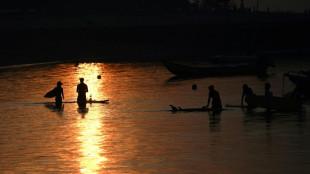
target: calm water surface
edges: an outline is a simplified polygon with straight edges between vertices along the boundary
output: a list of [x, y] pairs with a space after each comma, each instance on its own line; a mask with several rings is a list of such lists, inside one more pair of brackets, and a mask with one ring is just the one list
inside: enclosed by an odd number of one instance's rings
[[[218, 77], [195, 79], [171, 79], [172, 75], [160, 64], [152, 63], [85, 63], [77, 64], [65, 63], [28, 66], [20, 66], [0, 69], [0, 161], [0, 173], [222, 173], [308, 173], [310, 166], [310, 136], [309, 105], [305, 105], [302, 112], [284, 113], [276, 113], [267, 119], [263, 109], [256, 109], [252, 112], [238, 108], [228, 108], [219, 115], [205, 112], [177, 113], [170, 112], [169, 104], [185, 107], [199, 107], [206, 105], [209, 85], [213, 84], [220, 93], [223, 105], [230, 104], [240, 104], [242, 84], [246, 83], [253, 89], [256, 94], [263, 94], [264, 83], [268, 81], [272, 84], [272, 92], [276, 95], [282, 95], [283, 89], [283, 72], [309, 69], [310, 61], [295, 61], [293, 65], [290, 61], [276, 61], [277, 67], [269, 69], [270, 77], [263, 79], [253, 76], [231, 77]], [[44, 94], [56, 86], [57, 81], [62, 80], [65, 96], [65, 101], [75, 101], [77, 96], [75, 91], [80, 77], [84, 77], [89, 89], [87, 96], [97, 100], [110, 99], [110, 104], [88, 104], [85, 110], [79, 110], [77, 104], [71, 103], [65, 103], [62, 109], [58, 110], [51, 105], [46, 103], [54, 100], [43, 98]], [[293, 89], [294, 85], [285, 78], [283, 91], [287, 92]], [[199, 86], [195, 92], [190, 88], [194, 82]], [[97, 75], [101, 75], [102, 79], [97, 79]]]

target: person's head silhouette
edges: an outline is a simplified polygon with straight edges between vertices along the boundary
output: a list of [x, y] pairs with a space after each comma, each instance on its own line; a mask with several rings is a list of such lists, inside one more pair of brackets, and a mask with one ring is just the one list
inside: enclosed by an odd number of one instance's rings
[[212, 85], [210, 85], [209, 88], [210, 91], [214, 91], [214, 86]]
[[245, 90], [249, 88], [247, 84], [243, 84], [243, 90]]
[[60, 81], [58, 81], [57, 84], [58, 88], [59, 86], [60, 88], [63, 83]]

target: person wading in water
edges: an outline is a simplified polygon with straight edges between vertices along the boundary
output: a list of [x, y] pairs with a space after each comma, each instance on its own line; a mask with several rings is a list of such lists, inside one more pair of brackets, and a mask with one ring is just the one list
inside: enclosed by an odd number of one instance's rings
[[84, 82], [84, 78], [80, 78], [80, 84], [77, 85], [77, 90], [76, 90], [78, 94], [77, 101], [78, 104], [80, 108], [85, 108], [86, 106], [87, 99], [86, 98], [86, 94], [88, 91], [88, 87]]
[[256, 106], [249, 104], [248, 100], [249, 100], [248, 96], [249, 97], [256, 95], [254, 94], [252, 89], [250, 87], [249, 88], [247, 84], [243, 84], [243, 91], [241, 99], [241, 106], [243, 109], [244, 105], [244, 101], [243, 103], [244, 99], [247, 103], [249, 108], [253, 108]]
[[264, 86], [265, 90], [266, 104], [266, 109], [267, 113], [270, 113], [271, 111], [271, 98], [273, 95], [274, 94], [270, 91], [271, 85], [270, 83], [265, 83], [265, 88]]
[[54, 88], [55, 92], [55, 100], [56, 106], [57, 108], [61, 108], [62, 106], [62, 99], [64, 99], [64, 95], [63, 88], [61, 86], [63, 83], [59, 81], [57, 83], [57, 87]]
[[206, 107], [209, 107], [210, 101], [212, 98], [212, 106], [211, 108], [215, 111], [221, 111], [222, 107], [220, 96], [218, 91], [214, 90], [214, 86], [212, 85], [211, 85], [209, 87], [209, 93], [208, 102]]

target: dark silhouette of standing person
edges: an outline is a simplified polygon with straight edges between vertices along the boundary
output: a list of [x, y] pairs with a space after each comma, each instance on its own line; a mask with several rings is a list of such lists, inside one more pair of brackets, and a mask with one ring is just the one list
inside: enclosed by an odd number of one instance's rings
[[265, 83], [265, 88], [264, 86], [265, 90], [266, 104], [267, 113], [268, 112], [272, 111], [271, 110], [271, 97], [274, 95], [272, 94], [274, 93], [270, 92], [271, 84], [269, 83]]
[[209, 93], [208, 102], [206, 107], [209, 107], [210, 101], [212, 98], [212, 107], [210, 107], [214, 110], [221, 110], [222, 108], [222, 106], [220, 96], [218, 91], [214, 90], [214, 86], [212, 85], [210, 85], [209, 88]]
[[77, 85], [77, 90], [76, 90], [78, 94], [77, 101], [78, 104], [80, 108], [85, 108], [86, 106], [87, 99], [86, 98], [86, 94], [88, 91], [88, 87], [84, 82], [84, 78], [80, 78], [80, 84]]
[[64, 95], [63, 88], [61, 86], [63, 83], [59, 81], [57, 83], [57, 87], [54, 88], [55, 92], [55, 100], [56, 106], [57, 108], [61, 108], [62, 104], [62, 99], [64, 99]]
[[249, 98], [246, 98], [254, 95], [253, 91], [250, 87], [249, 88], [247, 84], [243, 84], [243, 91], [241, 99], [241, 107], [245, 106], [243, 104], [244, 99], [247, 103], [249, 108], [250, 107], [254, 107], [255, 106], [250, 106], [247, 99]]

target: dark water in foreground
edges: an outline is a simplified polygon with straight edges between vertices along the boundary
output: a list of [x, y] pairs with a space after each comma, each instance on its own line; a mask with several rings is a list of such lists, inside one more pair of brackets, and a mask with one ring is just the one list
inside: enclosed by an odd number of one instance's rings
[[[176, 80], [170, 79], [172, 75], [161, 65], [156, 68], [156, 63], [119, 63], [51, 64], [31, 66], [23, 66], [1, 69], [0, 76], [0, 161], [0, 173], [222, 173], [308, 173], [310, 166], [310, 123], [308, 119], [310, 106], [306, 104], [301, 112], [283, 113], [276, 113], [267, 119], [262, 108], [250, 112], [239, 108], [228, 108], [219, 115], [215, 116], [206, 112], [174, 113], [169, 111], [169, 104], [185, 107], [199, 107], [206, 104], [209, 85], [213, 84], [220, 93], [223, 105], [230, 104], [240, 104], [242, 83], [246, 83], [253, 89], [256, 94], [263, 94], [263, 84], [268, 81], [272, 84], [271, 91], [276, 95], [282, 95], [283, 73], [289, 71], [305, 70], [309, 68], [310, 61], [297, 61], [293, 63], [289, 61], [276, 61], [277, 67], [269, 69], [270, 78], [260, 79], [254, 76], [230, 77], [217, 77], [196, 79]], [[97, 100], [110, 99], [110, 104], [97, 104], [87, 105], [88, 110], [79, 110], [77, 104], [66, 103], [61, 111], [43, 103], [54, 100], [42, 98], [45, 93], [56, 86], [56, 82], [60, 80], [64, 83], [65, 101], [76, 101], [76, 87], [80, 77], [84, 77], [90, 91], [88, 95]], [[286, 92], [293, 89], [294, 85], [285, 79], [284, 84]], [[193, 82], [199, 86], [197, 92], [191, 89]], [[103, 77], [97, 80], [99, 74]]]

